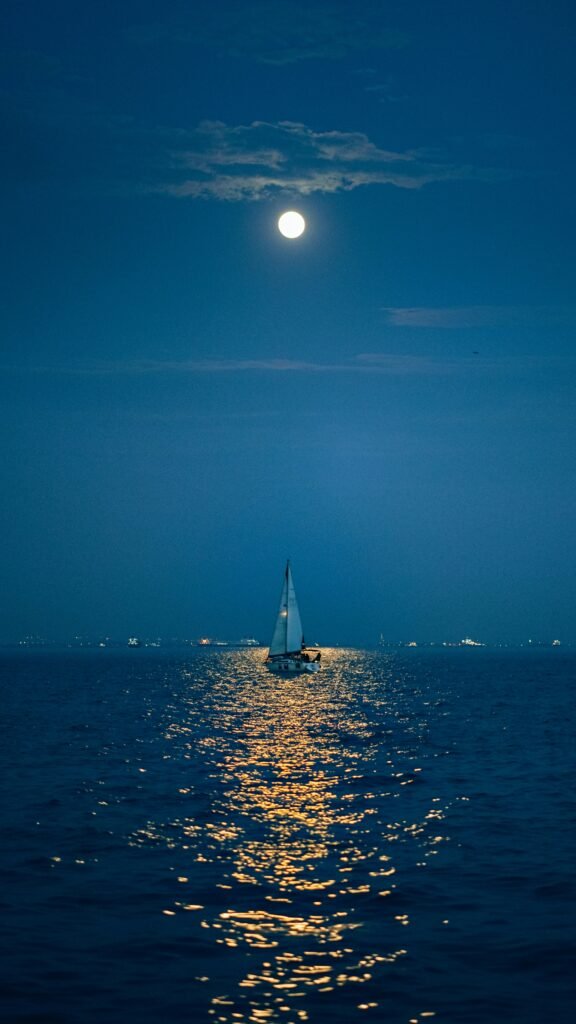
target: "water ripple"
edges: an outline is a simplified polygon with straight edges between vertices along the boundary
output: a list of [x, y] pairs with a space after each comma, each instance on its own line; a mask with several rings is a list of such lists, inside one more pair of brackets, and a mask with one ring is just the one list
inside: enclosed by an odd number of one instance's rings
[[[565, 904], [575, 902], [568, 829], [574, 814], [572, 741], [566, 714], [566, 665], [532, 663], [528, 681], [522, 660], [468, 651], [434, 656], [327, 650], [319, 675], [285, 680], [266, 672], [260, 651], [195, 653], [189, 657], [17, 658], [5, 661], [3, 695], [7, 719], [5, 769], [16, 760], [20, 769], [9, 790], [1, 871], [5, 887], [3, 937], [11, 1023], [48, 1019], [59, 1024], [138, 1021], [205, 1019], [227, 1024], [264, 1021], [350, 1021], [366, 1015], [388, 1023], [518, 1021], [535, 1024], [566, 1008], [575, 938]], [[546, 703], [540, 691], [544, 668], [555, 684]]]

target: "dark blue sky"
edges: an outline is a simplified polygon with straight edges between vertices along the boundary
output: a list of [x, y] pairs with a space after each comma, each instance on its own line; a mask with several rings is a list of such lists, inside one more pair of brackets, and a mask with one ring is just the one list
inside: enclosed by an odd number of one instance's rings
[[[575, 639], [574, 239], [575, 77], [573, 4], [555, 2], [299, 2], [41, 2], [5, 0], [1, 81], [3, 153], [2, 480], [3, 595], [1, 635], [96, 633], [270, 638], [285, 558], [291, 556], [308, 640], [360, 644], [389, 638]], [[275, 224], [286, 208], [300, 209], [309, 226], [300, 240], [283, 240]]]

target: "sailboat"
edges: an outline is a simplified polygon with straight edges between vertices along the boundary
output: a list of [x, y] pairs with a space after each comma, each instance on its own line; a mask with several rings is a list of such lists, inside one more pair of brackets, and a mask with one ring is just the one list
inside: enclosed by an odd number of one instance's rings
[[290, 564], [288, 560], [285, 571], [279, 611], [266, 663], [269, 669], [284, 673], [292, 673], [315, 672], [320, 670], [321, 651], [307, 649], [304, 640], [300, 615], [294, 588]]

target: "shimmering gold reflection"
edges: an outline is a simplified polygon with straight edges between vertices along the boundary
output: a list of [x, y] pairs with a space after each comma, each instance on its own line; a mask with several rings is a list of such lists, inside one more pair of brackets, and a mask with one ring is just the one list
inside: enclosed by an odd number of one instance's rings
[[[353, 678], [353, 653], [333, 651], [324, 654], [322, 673], [311, 677], [281, 679], [263, 670], [258, 651], [244, 657], [248, 669], [219, 700], [214, 734], [194, 739], [194, 708], [187, 723], [171, 722], [166, 735], [186, 744], [196, 743], [210, 760], [223, 795], [213, 801], [210, 820], [201, 824], [190, 817], [159, 828], [150, 823], [133, 841], [158, 841], [163, 831], [170, 845], [189, 852], [190, 860], [179, 865], [176, 875], [184, 897], [165, 912], [168, 917], [186, 911], [226, 954], [242, 956], [238, 963], [251, 965], [232, 992], [214, 997], [210, 1013], [219, 1022], [308, 1019], [305, 996], [358, 987], [357, 1009], [378, 1008], [383, 965], [395, 963], [407, 953], [399, 944], [410, 933], [410, 916], [389, 905], [396, 888], [395, 845], [416, 842], [423, 868], [444, 837], [436, 833], [444, 813], [434, 800], [422, 821], [395, 820], [393, 809], [401, 787], [412, 785], [420, 768], [395, 773], [391, 757], [387, 780], [370, 783], [370, 764], [375, 754], [370, 725], [347, 681]], [[217, 887], [226, 902], [220, 911], [206, 912], [210, 901], [189, 902], [184, 894], [195, 863], [221, 866]], [[390, 817], [382, 822], [382, 808], [390, 806]], [[367, 914], [373, 925], [363, 937]], [[370, 934], [379, 948], [370, 948]]]
[[223, 767], [239, 785], [227, 793], [234, 818], [248, 817], [264, 827], [264, 836], [242, 842], [237, 847], [235, 878], [239, 881], [266, 882], [278, 888], [281, 893], [292, 890], [322, 891], [334, 885], [336, 880], [326, 870], [318, 871], [320, 863], [326, 860], [331, 829], [336, 821], [333, 793], [338, 778], [329, 771], [334, 752], [326, 741], [311, 736], [311, 727], [317, 714], [307, 681], [296, 680], [288, 682], [276, 681], [265, 705], [246, 723], [246, 741], [225, 759]]
[[[251, 706], [251, 715], [244, 722], [244, 736], [225, 753], [220, 766], [230, 783], [225, 794], [231, 821], [251, 823], [244, 836], [238, 836], [230, 877], [237, 886], [254, 889], [257, 906], [242, 910], [243, 890], [236, 888], [239, 905], [227, 908], [212, 925], [219, 933], [215, 941], [230, 949], [242, 947], [268, 955], [260, 970], [247, 974], [238, 987], [248, 1000], [236, 999], [229, 1016], [220, 1003], [216, 1015], [220, 1021], [277, 1019], [292, 1011], [292, 1019], [307, 1020], [307, 1009], [297, 1003], [309, 992], [326, 993], [344, 985], [360, 985], [371, 980], [374, 964], [403, 955], [400, 950], [353, 960], [352, 933], [363, 926], [348, 907], [344, 910], [342, 897], [369, 894], [372, 884], [356, 882], [359, 863], [374, 859], [373, 881], [379, 891], [379, 875], [390, 875], [395, 869], [378, 861], [378, 850], [366, 851], [358, 842], [369, 807], [365, 799], [360, 803], [341, 799], [342, 775], [357, 776], [358, 748], [341, 745], [342, 732], [356, 740], [365, 727], [361, 720], [347, 721], [348, 696], [336, 653], [331, 660], [332, 675], [322, 677], [267, 681], [264, 688], [249, 687], [239, 698]], [[299, 940], [293, 952], [286, 950], [292, 940]], [[262, 891], [268, 906], [262, 906]]]

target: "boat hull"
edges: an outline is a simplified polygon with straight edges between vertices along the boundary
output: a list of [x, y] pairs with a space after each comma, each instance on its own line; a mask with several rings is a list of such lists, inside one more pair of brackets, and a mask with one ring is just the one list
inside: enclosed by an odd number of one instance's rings
[[283, 675], [314, 673], [320, 670], [320, 662], [308, 662], [302, 659], [288, 658], [279, 658], [277, 659], [270, 659], [265, 662], [267, 668], [271, 671]]

